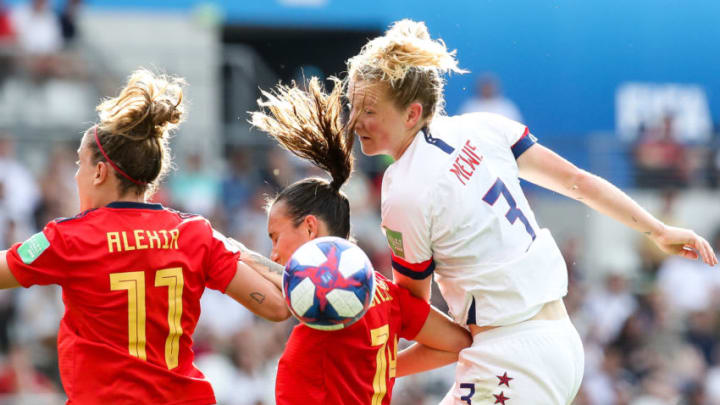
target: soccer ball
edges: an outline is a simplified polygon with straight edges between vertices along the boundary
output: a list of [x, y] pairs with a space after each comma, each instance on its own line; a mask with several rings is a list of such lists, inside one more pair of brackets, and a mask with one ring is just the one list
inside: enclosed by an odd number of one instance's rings
[[337, 330], [347, 327], [362, 317], [370, 306], [374, 295], [375, 285], [374, 270], [366, 254], [358, 247], [345, 239], [337, 237], [321, 237], [307, 242], [295, 251], [286, 266], [283, 278], [283, 295], [293, 315], [303, 323], [312, 328], [322, 330]]

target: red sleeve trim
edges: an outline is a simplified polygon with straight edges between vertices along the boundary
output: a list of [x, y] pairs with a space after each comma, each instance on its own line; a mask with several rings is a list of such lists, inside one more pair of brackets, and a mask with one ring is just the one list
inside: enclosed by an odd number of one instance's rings
[[403, 259], [398, 257], [391, 253], [392, 268], [402, 274], [416, 280], [421, 280], [426, 278], [433, 273], [435, 267], [435, 263], [432, 257], [426, 261], [418, 263], [412, 263], [408, 262]]

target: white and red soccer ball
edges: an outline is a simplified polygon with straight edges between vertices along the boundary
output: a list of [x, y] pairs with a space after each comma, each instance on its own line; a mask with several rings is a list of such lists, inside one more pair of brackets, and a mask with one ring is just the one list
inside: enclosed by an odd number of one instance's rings
[[310, 327], [322, 330], [337, 330], [347, 327], [362, 317], [370, 306], [374, 295], [375, 285], [374, 270], [367, 256], [359, 247], [343, 238], [335, 237], [320, 237], [312, 240], [304, 244], [294, 252], [286, 266], [283, 278], [283, 294], [292, 313], [298, 320]]

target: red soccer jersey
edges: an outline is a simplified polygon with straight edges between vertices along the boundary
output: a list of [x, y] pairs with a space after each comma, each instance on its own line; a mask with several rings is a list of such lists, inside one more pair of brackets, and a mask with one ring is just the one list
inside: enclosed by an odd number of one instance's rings
[[376, 290], [372, 305], [363, 317], [348, 328], [336, 331], [319, 331], [301, 324], [295, 327], [291, 334], [279, 363], [276, 382], [276, 405], [312, 404], [317, 405], [389, 405], [395, 377], [398, 338], [412, 339], [419, 333], [430, 311], [429, 304], [410, 295], [408, 291], [394, 284], [380, 274], [376, 272]]
[[193, 366], [192, 335], [200, 314], [200, 299], [205, 287], [224, 291], [236, 272], [239, 253], [229, 249], [224, 237], [212, 229], [208, 221], [199, 216], [183, 214], [164, 208], [158, 204], [116, 202], [69, 219], [54, 221], [24, 243], [14, 245], [7, 254], [8, 264], [15, 277], [23, 286], [55, 284], [62, 286], [65, 309], [58, 336], [59, 369], [69, 404], [215, 404], [213, 391], [201, 372]]

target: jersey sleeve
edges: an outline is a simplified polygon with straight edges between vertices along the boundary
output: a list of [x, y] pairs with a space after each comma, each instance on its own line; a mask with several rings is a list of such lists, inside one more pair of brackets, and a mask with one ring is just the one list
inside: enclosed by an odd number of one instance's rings
[[537, 142], [537, 138], [531, 134], [528, 127], [520, 123], [497, 114], [487, 113], [474, 114], [478, 119], [482, 119], [484, 123], [492, 129], [492, 131], [503, 137], [504, 140], [511, 150], [516, 159], [524, 153], [528, 149]]
[[225, 293], [226, 288], [237, 272], [237, 267], [240, 255], [240, 250], [236, 247], [221, 233], [211, 228], [211, 232], [210, 249], [208, 259], [208, 271], [206, 285], [211, 288]]
[[6, 254], [7, 263], [16, 280], [25, 288], [35, 285], [63, 284], [67, 277], [67, 270], [70, 266], [71, 253], [66, 242], [58, 229], [58, 224], [54, 221], [46, 225], [44, 229], [23, 242], [14, 244]]
[[429, 314], [430, 309], [430, 305], [422, 299], [412, 296], [410, 292], [404, 288], [393, 284], [393, 293], [400, 304], [402, 317], [402, 325], [399, 333], [400, 337], [410, 340], [413, 340], [421, 330]]
[[416, 196], [410, 196], [406, 194], [392, 197], [383, 208], [382, 226], [391, 251], [392, 266], [394, 270], [408, 277], [418, 280], [424, 279], [431, 275], [436, 267], [432, 256], [431, 235], [430, 201], [424, 201]]

